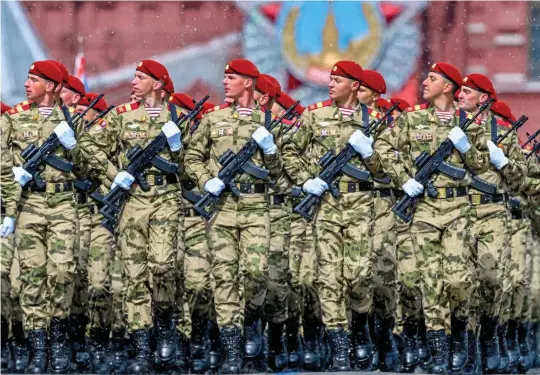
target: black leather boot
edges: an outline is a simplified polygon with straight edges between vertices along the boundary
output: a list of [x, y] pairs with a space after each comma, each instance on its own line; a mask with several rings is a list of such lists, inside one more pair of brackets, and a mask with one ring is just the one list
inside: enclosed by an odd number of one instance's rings
[[47, 337], [47, 333], [45, 329], [41, 329], [37, 330], [33, 330], [28, 332], [28, 338], [30, 343], [31, 351], [31, 359], [29, 365], [24, 371], [28, 374], [44, 374], [47, 372], [48, 358]]
[[221, 329], [220, 337], [223, 349], [224, 358], [221, 367], [221, 374], [238, 374], [241, 372], [243, 365], [243, 355], [241, 345], [241, 336], [240, 329], [236, 327], [232, 327], [230, 328], [225, 328]]
[[113, 329], [111, 337], [111, 346], [110, 350], [112, 355], [111, 354], [109, 365], [112, 374], [123, 374], [127, 372], [127, 366], [128, 356], [126, 348], [126, 344], [125, 339], [126, 333], [124, 329]]
[[415, 368], [419, 363], [418, 342], [418, 321], [414, 319], [406, 319], [403, 324], [403, 332], [401, 336], [402, 345], [401, 358], [402, 367], [404, 372], [413, 372]]
[[304, 339], [304, 343], [303, 366], [305, 370], [310, 371], [317, 371], [321, 370], [322, 364], [322, 360], [320, 342], [320, 322], [316, 319], [305, 319], [303, 325]]
[[393, 335], [394, 323], [394, 318], [381, 318], [376, 317], [376, 319], [380, 319], [381, 327], [377, 348], [379, 353], [379, 368], [381, 372], [395, 372], [399, 371], [400, 363], [400, 357], [397, 345]]
[[177, 347], [175, 333], [176, 330], [173, 322], [172, 309], [168, 308], [158, 308], [155, 309], [155, 326], [157, 334], [157, 342], [155, 362], [158, 367], [162, 369], [168, 369], [174, 367], [176, 363], [176, 353]]
[[480, 344], [482, 356], [482, 368], [484, 373], [497, 373], [501, 361], [499, 348], [498, 331], [498, 318], [494, 317], [488, 317], [484, 315], [481, 319]]
[[353, 355], [355, 363], [355, 368], [359, 370], [370, 370], [372, 366], [373, 354], [374, 349], [370, 334], [368, 323], [368, 314], [366, 313], [360, 314], [353, 311], [352, 314], [352, 343]]
[[449, 357], [448, 346], [448, 339], [444, 330], [440, 330], [436, 331], [428, 331], [427, 334], [428, 341], [431, 351], [432, 358], [432, 362], [430, 368], [431, 373], [436, 374], [448, 374], [448, 362]]
[[210, 357], [208, 331], [208, 322], [205, 318], [197, 316], [192, 316], [192, 329], [190, 345], [191, 365], [192, 372], [198, 374], [204, 374], [210, 367]]
[[501, 360], [499, 366], [498, 373], [503, 374], [507, 372], [509, 367], [510, 358], [509, 357], [509, 351], [508, 351], [506, 338], [507, 334], [508, 322], [498, 326], [498, 332], [499, 348]]
[[64, 319], [52, 318], [50, 326], [50, 348], [49, 369], [52, 373], [59, 374], [67, 373], [70, 369], [71, 363], [71, 351], [67, 342], [68, 318]]
[[284, 323], [274, 323], [268, 322], [268, 346], [269, 350], [268, 359], [268, 367], [274, 372], [281, 372], [287, 367], [288, 361], [288, 356], [285, 348], [285, 344], [283, 338], [283, 333]]
[[518, 322], [515, 320], [509, 320], [508, 323], [506, 339], [507, 347], [509, 355], [509, 361], [508, 372], [513, 373], [516, 371], [519, 364], [520, 357], [518, 335]]
[[468, 349], [467, 326], [468, 322], [466, 318], [458, 318], [453, 315], [451, 320], [452, 328], [451, 341], [450, 356], [451, 354], [450, 363], [450, 367], [451, 371], [457, 373], [462, 371], [466, 364], [468, 359]]
[[217, 372], [221, 365], [222, 356], [221, 355], [221, 348], [220, 333], [219, 328], [215, 320], [209, 320], [209, 327], [210, 349], [210, 355], [209, 362], [210, 368], [213, 372]]
[[332, 354], [331, 361], [331, 371], [335, 372], [344, 371], [351, 371], [350, 360], [350, 353], [351, 347], [349, 337], [347, 333], [341, 327], [336, 329], [328, 330], [328, 334], [330, 342]]
[[11, 320], [13, 338], [11, 343], [12, 351], [13, 355], [12, 356], [14, 364], [13, 369], [14, 373], [21, 373], [25, 371], [29, 364], [30, 358], [30, 354], [28, 344], [28, 340], [26, 339], [22, 323], [21, 321], [15, 320]]
[[135, 348], [135, 357], [133, 362], [128, 369], [128, 373], [133, 374], [141, 375], [146, 374], [153, 373], [149, 333], [147, 330], [142, 329], [134, 331], [132, 335], [133, 339], [133, 343]]
[[107, 357], [107, 351], [109, 343], [109, 336], [110, 330], [101, 328], [91, 328], [90, 333], [90, 338], [93, 344], [93, 353], [91, 361], [92, 372], [96, 374], [110, 374], [110, 366]]
[[533, 368], [540, 368], [540, 323], [537, 321], [532, 321], [531, 324], [529, 338], [529, 343], [530, 347], [533, 357]]
[[187, 371], [190, 367], [190, 344], [189, 340], [184, 333], [180, 332], [181, 331], [176, 331], [177, 342], [176, 357], [176, 367], [183, 371]]
[[1, 371], [4, 373], [12, 371], [13, 367], [13, 360], [9, 346], [9, 322], [3, 315], [1, 318]]
[[528, 339], [530, 322], [526, 321], [528, 322], [523, 323], [519, 323], [518, 328], [518, 338], [520, 355], [520, 359], [518, 369], [520, 373], [525, 373], [532, 368], [533, 362], [532, 354], [530, 348]]
[[468, 351], [467, 362], [463, 370], [463, 374], [472, 375], [477, 374], [480, 368], [480, 363], [481, 361], [479, 357], [479, 353], [478, 342], [475, 332], [470, 329], [467, 333], [467, 337], [468, 343], [467, 347]]
[[247, 308], [245, 309], [244, 330], [244, 354], [247, 359], [252, 359], [257, 357], [261, 355], [262, 351], [262, 343], [261, 326], [260, 311], [253, 311]]
[[419, 363], [422, 368], [427, 370], [431, 365], [432, 360], [431, 351], [427, 338], [427, 331], [424, 317], [421, 317], [418, 322], [418, 343]]
[[299, 317], [292, 317], [287, 320], [285, 325], [286, 335], [286, 347], [288, 355], [288, 367], [289, 371], [299, 370], [301, 366], [302, 360], [302, 349], [301, 338], [299, 330], [300, 323], [299, 322]]
[[73, 362], [75, 363], [77, 370], [82, 372], [90, 368], [91, 355], [87, 344], [86, 335], [86, 327], [89, 321], [88, 317], [84, 314], [71, 314], [69, 317], [69, 341], [71, 346]]

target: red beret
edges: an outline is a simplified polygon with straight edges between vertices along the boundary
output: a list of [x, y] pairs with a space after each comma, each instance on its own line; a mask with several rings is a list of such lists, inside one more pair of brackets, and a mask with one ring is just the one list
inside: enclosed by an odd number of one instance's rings
[[391, 105], [393, 105], [398, 102], [399, 102], [397, 109], [402, 112], [406, 109], [412, 106], [405, 100], [401, 98], [397, 97], [393, 97], [390, 99]]
[[174, 92], [174, 85], [172, 80], [169, 76], [164, 83], [163, 90], [168, 93], [171, 94], [175, 93]]
[[68, 82], [69, 77], [69, 73], [66, 67], [61, 62], [54, 60], [47, 60], [49, 61], [56, 65], [56, 66], [60, 71], [62, 75], [62, 83], [67, 84]]
[[[296, 100], [291, 97], [286, 93], [282, 91], [280, 96], [276, 98], [276, 102], [282, 107], [286, 110], [287, 109], [293, 105], [296, 101]], [[304, 112], [305, 108], [299, 103], [294, 109], [298, 114], [302, 114]]]
[[463, 79], [462, 86], [466, 86], [481, 92], [488, 94], [490, 98], [497, 99], [497, 95], [492, 83], [489, 78], [484, 75], [477, 73], [472, 73], [467, 76]]
[[84, 85], [77, 77], [69, 75], [68, 81], [65, 85], [65, 87], [81, 95], [81, 97], [85, 95], [85, 89]]
[[378, 98], [375, 103], [377, 107], [378, 107], [383, 111], [387, 111], [392, 105], [392, 104], [389, 100], [382, 98]]
[[281, 86], [277, 79], [276, 80], [273, 76], [265, 74], [260, 75], [266, 77], [270, 80], [271, 80], [273, 85], [274, 85], [276, 93], [276, 97], [280, 95], [281, 91]]
[[0, 102], [0, 114], [4, 114], [3, 113], [8, 111], [12, 108], [11, 107], [7, 105], [2, 102]]
[[170, 96], [169, 101], [171, 103], [175, 105], [184, 109], [190, 110], [194, 110], [195, 104], [194, 98], [186, 94], [182, 93], [175, 93]]
[[357, 62], [344, 60], [336, 63], [332, 69], [331, 75], [336, 75], [355, 80], [362, 82], [363, 78], [363, 69]]
[[153, 60], [142, 60], [137, 66], [136, 70], [146, 74], [159, 81], [161, 81], [165, 84], [170, 77], [168, 71], [165, 66]]
[[33, 74], [54, 82], [58, 84], [62, 82], [62, 73], [57, 66], [51, 61], [46, 60], [44, 61], [37, 61], [32, 64], [29, 70], [29, 74]]
[[255, 89], [263, 94], [268, 94], [269, 97], [274, 98], [276, 97], [277, 93], [276, 94], [276, 89], [274, 84], [270, 78], [268, 78], [269, 76], [265, 74], [261, 74], [257, 80]]
[[457, 100], [459, 99], [459, 96], [461, 92], [461, 89], [458, 89], [454, 94], [454, 99]]
[[[95, 93], [89, 92], [83, 97], [82, 97], [78, 104], [79, 105], [85, 106], [89, 106], [91, 102], [95, 100], [99, 94]], [[101, 112], [107, 109], [108, 106], [103, 96], [93, 107], [93, 109], [98, 111]]]
[[432, 65], [431, 72], [437, 73], [454, 83], [458, 88], [461, 87], [462, 80], [462, 76], [459, 70], [454, 66], [450, 64], [443, 62], [439, 62]]
[[203, 113], [203, 114], [212, 109], [217, 105], [214, 104], [209, 102], [205, 102], [203, 105], [203, 110], [200, 112]]
[[225, 67], [225, 74], [237, 74], [253, 78], [257, 78], [261, 75], [258, 69], [251, 61], [244, 59], [236, 59], [230, 61]]
[[386, 94], [386, 84], [383, 76], [379, 73], [373, 70], [364, 70], [362, 77], [362, 85], [371, 89], [376, 92], [380, 94]]
[[513, 115], [511, 110], [509, 106], [503, 101], [498, 101], [494, 103], [493, 103], [490, 109], [493, 113], [502, 117], [506, 120], [511, 120], [509, 121], [515, 122], [516, 120], [515, 116]]

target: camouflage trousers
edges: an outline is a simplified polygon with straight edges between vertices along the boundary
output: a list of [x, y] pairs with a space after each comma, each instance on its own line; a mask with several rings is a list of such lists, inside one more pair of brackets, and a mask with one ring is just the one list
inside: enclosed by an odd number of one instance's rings
[[500, 312], [500, 324], [506, 323], [509, 319], [516, 320], [526, 321], [530, 319], [531, 309], [531, 274], [532, 264], [531, 253], [532, 249], [530, 248], [531, 242], [530, 236], [532, 236], [530, 220], [526, 218], [516, 218], [511, 220], [509, 227], [510, 231], [510, 241], [511, 253], [509, 261], [506, 264], [506, 273], [504, 281], [505, 285], [503, 299]]
[[88, 272], [87, 267], [88, 257], [88, 253], [91, 242], [91, 223], [92, 221], [89, 207], [85, 206], [77, 206], [78, 223], [74, 254], [76, 262], [76, 273], [75, 278], [72, 311], [73, 314], [84, 314], [87, 312], [88, 302]]
[[23, 312], [23, 322], [26, 331], [49, 327], [50, 317], [56, 317], [61, 319], [69, 317], [73, 295], [73, 286], [75, 275], [75, 261], [73, 252], [75, 245], [77, 222], [77, 217], [73, 193], [65, 192], [52, 194], [46, 193], [33, 193], [23, 192], [16, 233], [16, 244], [19, 256], [21, 285], [20, 298], [20, 305]]
[[537, 231], [537, 229], [533, 229], [532, 234], [530, 237], [532, 253], [532, 265], [531, 288], [531, 303], [532, 305], [531, 318], [536, 321], [540, 321], [540, 232]]
[[350, 308], [359, 313], [367, 313], [371, 309], [373, 294], [373, 256], [371, 236], [371, 225], [373, 206], [372, 191], [368, 192], [344, 193], [338, 200], [329, 194], [325, 195], [315, 220], [315, 241], [318, 266], [317, 287], [321, 305], [323, 322], [329, 330], [341, 327], [347, 330], [348, 322], [346, 311], [346, 297], [349, 302]]
[[384, 318], [391, 318], [395, 316], [398, 297], [397, 293], [398, 289], [396, 251], [397, 236], [396, 225], [396, 217], [391, 210], [396, 201], [391, 197], [374, 197], [373, 212], [373, 251], [375, 259], [373, 264], [374, 270], [373, 278], [374, 288], [373, 301], [374, 313], [378, 316]]
[[[11, 320], [14, 321], [15, 320], [21, 322], [23, 321], [23, 316], [22, 311], [20, 305], [20, 292], [21, 288], [20, 273], [20, 269], [17, 249], [15, 246], [10, 276], [11, 290], [10, 294], [11, 306], [10, 305], [11, 313]], [[15, 237], [13, 234], [13, 244]]]
[[470, 250], [470, 206], [468, 197], [461, 197], [445, 199], [435, 199], [427, 197], [419, 199], [411, 227], [412, 240], [418, 244], [417, 265], [421, 273], [421, 282], [423, 298], [422, 304], [427, 330], [440, 330], [445, 329], [450, 334], [450, 317], [452, 312], [458, 317], [467, 317], [469, 312], [469, 302], [472, 292], [474, 276], [474, 268], [472, 264]]
[[11, 283], [11, 273], [13, 262], [15, 245], [14, 247], [15, 235], [13, 233], [4, 238], [0, 236], [0, 260], [1, 292], [1, 314], [8, 322], [11, 318], [12, 310]]
[[509, 293], [508, 282], [509, 274], [505, 269], [510, 262], [510, 235], [509, 231], [510, 219], [505, 202], [479, 205], [472, 205], [470, 210], [471, 214], [471, 242], [472, 260], [476, 270], [476, 279], [472, 299], [469, 323], [471, 329], [475, 329], [476, 322], [483, 314], [490, 318], [498, 317], [503, 299], [503, 295]]
[[111, 251], [113, 255], [109, 270], [111, 282], [111, 303], [112, 325], [112, 329], [116, 331], [120, 331], [126, 328], [127, 315], [125, 310], [124, 301], [123, 268], [121, 258], [120, 250], [119, 250], [116, 237], [114, 237], [111, 245], [112, 247]]
[[174, 185], [153, 186], [148, 192], [143, 192], [135, 187], [137, 194], [132, 194], [125, 203], [119, 225], [120, 245], [121, 257], [123, 265], [125, 308], [127, 315], [127, 328], [131, 331], [150, 328], [152, 324], [152, 301], [157, 308], [172, 308], [175, 302], [176, 276], [175, 270], [177, 251], [177, 240], [180, 206], [180, 202], [178, 194], [178, 187]]
[[290, 202], [285, 202], [274, 204], [274, 196], [270, 194], [270, 204], [269, 208], [271, 241], [267, 258], [268, 260], [268, 277], [267, 292], [265, 302], [265, 314], [268, 321], [272, 323], [283, 323], [287, 319], [290, 293], [289, 280], [289, 255], [291, 224], [290, 215]]
[[210, 245], [213, 260], [212, 272], [215, 283], [213, 294], [218, 326], [221, 328], [235, 326], [241, 328], [243, 324], [244, 309], [258, 311], [262, 309], [266, 293], [268, 270], [267, 256], [270, 244], [270, 221], [266, 194], [245, 194], [235, 199], [230, 193], [224, 193], [220, 198], [216, 208], [216, 213], [210, 223]]

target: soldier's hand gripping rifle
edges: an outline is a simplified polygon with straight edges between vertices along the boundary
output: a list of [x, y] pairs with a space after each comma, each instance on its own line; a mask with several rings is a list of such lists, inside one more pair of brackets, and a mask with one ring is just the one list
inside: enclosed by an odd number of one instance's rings
[[[358, 154], [348, 142], [345, 147], [335, 156], [332, 150], [328, 151], [320, 160], [319, 163], [323, 169], [318, 177], [327, 183], [331, 193], [334, 197], [338, 198], [341, 194], [334, 181], [337, 177], [343, 173], [362, 181], [368, 181], [370, 178], [370, 171], [362, 170], [350, 164], [349, 161]], [[310, 193], [299, 203], [294, 207], [294, 211], [308, 221], [312, 220], [315, 214], [316, 208], [321, 203], [321, 197]], [[362, 130], [363, 134], [368, 137], [375, 132], [378, 128], [400, 103], [396, 102], [380, 119], [372, 121], [367, 128]], [[380, 180], [380, 182], [389, 183], [391, 179], [387, 178], [384, 180]]]
[[[149, 191], [151, 187], [146, 179], [144, 172], [151, 165], [168, 174], [179, 174], [179, 168], [178, 164], [170, 162], [159, 156], [159, 153], [168, 145], [167, 136], [162, 132], [156, 137], [143, 149], [138, 144], [129, 150], [126, 155], [129, 161], [125, 171], [132, 175], [143, 191]], [[100, 203], [103, 205], [99, 211], [106, 219], [101, 223], [112, 232], [122, 208], [124, 202], [129, 195], [129, 191], [124, 189], [119, 186], [115, 186], [109, 193], [105, 195]], [[195, 105], [194, 109], [187, 114], [178, 118], [176, 115], [176, 107], [171, 104], [170, 108], [172, 120], [179, 126], [185, 122], [189, 122], [194, 119], [199, 112], [203, 109], [203, 105], [210, 97], [207, 95]]]
[[[230, 149], [223, 154], [219, 159], [220, 164], [223, 166], [219, 172], [217, 177], [222, 181], [235, 196], [240, 196], [240, 192], [235, 184], [234, 178], [238, 173], [243, 172], [251, 175], [259, 179], [268, 180], [270, 174], [267, 170], [258, 167], [251, 162], [251, 158], [258, 151], [259, 147], [255, 140], [251, 139], [242, 147], [242, 149], [236, 154]], [[220, 197], [207, 192], [193, 207], [205, 220], [209, 221], [215, 210], [215, 205]], [[290, 119], [296, 106], [301, 102], [297, 101], [290, 107], [277, 119], [271, 121], [271, 111], [265, 112], [265, 128], [270, 132], [285, 119]]]
[[[448, 156], [453, 152], [454, 146], [450, 139], [447, 139], [441, 143], [435, 152], [431, 156], [424, 151], [419, 156], [415, 161], [415, 164], [418, 169], [414, 179], [425, 187], [430, 197], [436, 198], [438, 193], [431, 180], [432, 176], [438, 172], [441, 172], [440, 167]], [[393, 207], [392, 211], [403, 220], [408, 223], [411, 219], [414, 213], [414, 208], [417, 198], [405, 194], [403, 198]], [[470, 126], [483, 111], [485, 111], [494, 100], [490, 97], [486, 102], [481, 105], [477, 113], [459, 126], [464, 131]], [[461, 178], [465, 178], [465, 170]]]
[[[73, 163], [62, 159], [55, 155], [55, 151], [62, 144], [57, 136], [54, 132], [45, 141], [39, 148], [31, 144], [21, 152], [21, 156], [24, 160], [22, 168], [32, 175], [32, 181], [37, 187], [41, 189], [45, 187], [45, 183], [40, 174], [46, 163], [59, 170], [70, 173], [73, 169]], [[62, 106], [62, 110], [66, 118], [68, 124], [73, 130], [75, 125], [105, 94], [101, 94], [82, 112], [76, 114], [72, 119], [66, 106]]]
[[[479, 178], [476, 174], [472, 177], [471, 186], [474, 188], [486, 194], [495, 194], [497, 186]], [[506, 133], [498, 135], [495, 140], [495, 145], [498, 146], [513, 132], [518, 130], [522, 126], [523, 126], [528, 119], [528, 116], [522, 115], [517, 121], [513, 123], [511, 128]]]

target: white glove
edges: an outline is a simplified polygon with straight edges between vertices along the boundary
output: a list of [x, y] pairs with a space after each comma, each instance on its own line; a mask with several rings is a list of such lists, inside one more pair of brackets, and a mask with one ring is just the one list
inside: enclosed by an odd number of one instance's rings
[[307, 193], [314, 194], [318, 196], [322, 195], [325, 191], [329, 189], [328, 184], [324, 181], [318, 177], [314, 179], [308, 179], [303, 185], [303, 190]]
[[360, 130], [355, 130], [347, 142], [354, 148], [354, 150], [358, 153], [365, 159], [369, 158], [373, 154], [373, 150], [372, 145], [374, 141], [372, 137], [368, 137], [363, 134]]
[[181, 132], [177, 125], [173, 121], [169, 121], [162, 127], [162, 131], [167, 138], [167, 141], [172, 152], [176, 152], [180, 150], [182, 146], [181, 139]]
[[411, 197], [415, 197], [421, 194], [424, 190], [424, 186], [416, 181], [417, 180], [410, 178], [402, 187], [402, 188], [405, 192], [405, 193]]
[[64, 147], [68, 150], [72, 150], [76, 146], [77, 142], [75, 138], [73, 129], [63, 120], [56, 128], [55, 126], [54, 132]]
[[0, 230], [0, 234], [2, 238], [6, 238], [9, 234], [13, 233], [15, 226], [15, 218], [11, 217], [5, 217], [3, 221], [3, 223]]
[[261, 149], [263, 150], [264, 154], [275, 154], [277, 150], [277, 147], [274, 142], [273, 137], [268, 131], [265, 127], [261, 126], [252, 134], [252, 137]]
[[18, 182], [21, 186], [24, 186], [33, 178], [32, 175], [27, 172], [24, 168], [20, 167], [13, 167], [12, 170], [14, 174], [14, 181]]
[[204, 187], [207, 192], [213, 195], [217, 196], [222, 192], [225, 187], [225, 184], [218, 178], [216, 177], [211, 179], [206, 182]]
[[125, 171], [122, 171], [117, 174], [111, 187], [111, 190], [118, 186], [125, 190], [129, 190], [135, 179], [131, 174]]
[[491, 163], [499, 170], [508, 164], [509, 160], [508, 159], [504, 154], [503, 150], [496, 146], [492, 141], [488, 141], [487, 144], [489, 149], [490, 159]]
[[449, 132], [448, 137], [454, 145], [457, 150], [461, 153], [465, 153], [466, 152], [470, 149], [471, 145], [469, 142], [467, 137], [463, 130], [458, 127], [455, 127]]

